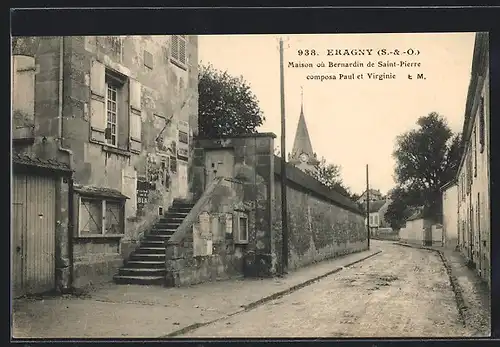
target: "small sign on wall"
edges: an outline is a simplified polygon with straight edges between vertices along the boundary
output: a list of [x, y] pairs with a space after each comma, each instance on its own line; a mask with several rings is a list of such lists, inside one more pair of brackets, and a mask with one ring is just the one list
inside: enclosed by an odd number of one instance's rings
[[199, 219], [200, 229], [203, 234], [206, 233], [208, 233], [210, 230], [210, 216], [208, 212], [202, 212], [201, 214], [200, 212]]
[[212, 240], [207, 240], [206, 243], [206, 255], [212, 255], [212, 253], [213, 245]]
[[204, 256], [212, 254], [212, 234], [210, 229], [211, 225], [211, 220], [209, 212], [203, 212], [199, 215], [198, 222], [193, 225], [193, 238], [194, 256]]
[[178, 126], [178, 138], [177, 157], [181, 160], [187, 161], [188, 160], [189, 152], [189, 125], [187, 122], [183, 121], [179, 121]]
[[227, 213], [225, 217], [225, 229], [226, 235], [232, 235], [233, 229], [233, 218], [232, 214], [228, 213]]

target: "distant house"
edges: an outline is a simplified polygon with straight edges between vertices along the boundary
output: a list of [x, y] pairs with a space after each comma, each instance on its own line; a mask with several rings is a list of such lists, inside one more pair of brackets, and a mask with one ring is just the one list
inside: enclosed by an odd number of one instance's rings
[[357, 201], [358, 203], [365, 204], [367, 200], [367, 196], [369, 198], [370, 202], [374, 202], [377, 201], [382, 200], [383, 196], [380, 190], [371, 189], [370, 188], [369, 193], [368, 195], [366, 190], [365, 190]]
[[442, 229], [441, 225], [434, 225], [432, 220], [425, 217], [423, 207], [417, 207], [412, 214], [406, 221], [406, 225], [399, 231], [400, 241], [427, 246], [437, 245], [442, 245]]
[[[371, 201], [368, 206], [369, 212], [369, 225], [371, 232], [373, 235], [376, 231], [381, 225], [383, 221], [383, 216], [381, 217], [380, 213], [380, 209], [386, 204], [386, 200], [379, 200], [375, 201]], [[366, 203], [362, 206], [364, 207], [364, 211], [366, 212]], [[366, 217], [365, 219], [365, 225], [367, 224]]]
[[391, 203], [393, 201], [389, 198], [384, 199], [384, 203], [380, 208], [378, 212], [379, 216], [380, 223], [379, 227], [382, 228], [388, 228], [390, 227], [390, 223], [385, 219], [385, 214], [387, 211], [388, 207]]

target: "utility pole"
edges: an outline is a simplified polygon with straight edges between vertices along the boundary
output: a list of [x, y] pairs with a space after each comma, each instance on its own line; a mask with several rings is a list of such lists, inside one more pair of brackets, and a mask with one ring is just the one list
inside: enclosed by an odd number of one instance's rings
[[287, 177], [286, 172], [286, 143], [285, 108], [284, 75], [283, 41], [281, 37], [279, 41], [280, 61], [280, 85], [281, 107], [281, 210], [282, 232], [282, 274], [286, 274], [288, 267], [288, 229], [286, 187], [286, 181]]
[[366, 201], [367, 201], [366, 206], [366, 210], [367, 230], [367, 237], [368, 249], [370, 249], [370, 214], [369, 210], [370, 204], [369, 179], [369, 174], [368, 163], [366, 166]]

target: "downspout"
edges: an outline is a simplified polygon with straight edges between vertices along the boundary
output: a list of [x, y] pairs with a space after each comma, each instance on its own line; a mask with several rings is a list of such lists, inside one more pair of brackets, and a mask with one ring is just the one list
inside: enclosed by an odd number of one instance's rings
[[[73, 162], [73, 153], [70, 149], [63, 147], [63, 81], [64, 73], [63, 75], [64, 61], [64, 36], [60, 36], [59, 57], [59, 66], [58, 89], [58, 150], [67, 153], [69, 160], [69, 165], [72, 171], [74, 167]], [[73, 186], [74, 182], [72, 173], [69, 178], [68, 201], [68, 232], [69, 272], [70, 270], [69, 287], [72, 288], [74, 277], [74, 261], [73, 229], [74, 225], [73, 200], [74, 195]]]

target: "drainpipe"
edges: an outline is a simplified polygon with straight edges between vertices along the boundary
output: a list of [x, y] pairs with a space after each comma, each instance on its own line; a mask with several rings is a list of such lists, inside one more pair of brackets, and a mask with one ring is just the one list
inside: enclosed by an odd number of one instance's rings
[[[69, 165], [71, 170], [73, 170], [73, 153], [70, 149], [63, 147], [63, 85], [64, 49], [64, 36], [60, 36], [59, 57], [59, 66], [58, 89], [58, 150], [67, 154], [69, 158]], [[74, 194], [73, 187], [74, 182], [72, 175], [69, 178], [68, 201], [68, 237], [70, 277], [69, 282], [70, 280], [69, 286], [72, 287], [74, 276], [73, 237], [73, 227], [74, 223], [73, 212], [73, 198]]]

